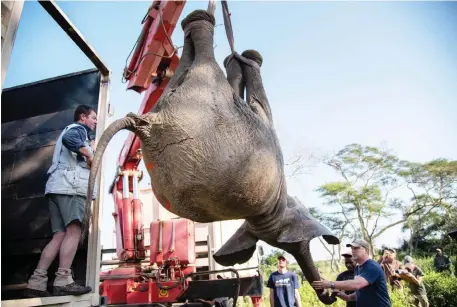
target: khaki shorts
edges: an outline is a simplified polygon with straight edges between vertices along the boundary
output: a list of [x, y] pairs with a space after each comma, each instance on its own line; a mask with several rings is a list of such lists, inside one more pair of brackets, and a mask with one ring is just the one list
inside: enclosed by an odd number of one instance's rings
[[84, 216], [85, 207], [86, 201], [86, 197], [74, 195], [48, 194], [46, 194], [49, 204], [49, 208], [51, 216], [51, 224], [53, 233], [60, 232], [65, 232], [66, 228], [71, 222], [76, 220], [82, 223]]

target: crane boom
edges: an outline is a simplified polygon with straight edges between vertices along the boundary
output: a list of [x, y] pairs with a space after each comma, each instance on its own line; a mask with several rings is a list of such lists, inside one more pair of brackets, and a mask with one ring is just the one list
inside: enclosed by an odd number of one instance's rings
[[[168, 82], [179, 62], [179, 58], [172, 42], [171, 37], [184, 7], [186, 1], [154, 1], [143, 20], [143, 29], [138, 39], [130, 62], [124, 71], [124, 77], [128, 82], [127, 89], [144, 94], [143, 100], [137, 114], [141, 115], [149, 112], [161, 96]], [[144, 240], [141, 206], [138, 195], [138, 180], [143, 175], [137, 170], [142, 157], [139, 138], [130, 132], [124, 143], [117, 161], [118, 171], [110, 191], [114, 198], [115, 208], [113, 215], [115, 219], [117, 239], [116, 249], [119, 259], [133, 261], [140, 261], [145, 258]]]

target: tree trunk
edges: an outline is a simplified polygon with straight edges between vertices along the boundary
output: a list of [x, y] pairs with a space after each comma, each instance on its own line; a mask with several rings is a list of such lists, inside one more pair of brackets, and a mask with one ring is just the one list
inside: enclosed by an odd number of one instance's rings
[[[333, 254], [332, 258], [336, 267], [337, 272], [341, 271], [340, 270], [340, 268], [339, 263], [337, 259], [336, 260], [334, 256], [335, 254], [335, 245], [332, 245], [332, 250]], [[338, 253], [339, 255], [341, 254], [339, 253]]]
[[371, 236], [367, 236], [365, 239], [369, 245], [369, 253], [372, 257], [374, 259], [376, 255], [375, 254], [374, 246], [373, 245], [373, 241]]
[[410, 239], [408, 243], [409, 249], [409, 255], [412, 255], [414, 249], [414, 245], [415, 235], [413, 229], [411, 229], [411, 235]]

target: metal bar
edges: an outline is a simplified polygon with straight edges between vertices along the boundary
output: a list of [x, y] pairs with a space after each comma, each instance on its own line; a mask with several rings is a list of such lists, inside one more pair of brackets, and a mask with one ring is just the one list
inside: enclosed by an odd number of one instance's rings
[[1, 304], [2, 307], [19, 307], [42, 306], [99, 306], [100, 302], [98, 293], [92, 293], [78, 296], [57, 296], [38, 298], [24, 299], [10, 300], [2, 301]]
[[138, 177], [137, 172], [134, 172], [132, 177], [133, 183], [133, 198], [135, 199], [139, 199], [139, 192], [138, 181]]
[[[117, 260], [105, 260], [101, 261], [101, 263], [102, 266], [109, 265], [117, 265], [129, 263], [129, 262]], [[150, 259], [151, 258], [147, 257], [139, 262], [144, 263], [146, 263], [150, 261]]]
[[[86, 274], [86, 284], [92, 288], [92, 294], [97, 295], [97, 302], [99, 293], [98, 287], [100, 272], [101, 250], [101, 231], [103, 214], [102, 213], [102, 205], [104, 201], [104, 180], [100, 171], [96, 179], [96, 184], [98, 187], [98, 194], [96, 198], [92, 203], [92, 211], [93, 213], [92, 224], [89, 229]], [[110, 77], [110, 72], [106, 75], [101, 75], [98, 109], [98, 126], [96, 132], [96, 141], [97, 143], [107, 126], [107, 113], [109, 101]], [[100, 164], [100, 169], [103, 169], [104, 160], [103, 158]]]
[[123, 199], [128, 199], [129, 197], [129, 177], [127, 172], [124, 172], [123, 177], [123, 188], [124, 186], [123, 193]]
[[209, 13], [214, 16], [215, 11], [216, 7], [216, 5], [215, 0], [209, 0], [207, 11]]
[[51, 16], [58, 24], [68, 35], [75, 43], [80, 49], [91, 61], [101, 72], [104, 75], [108, 75], [110, 71], [100, 58], [92, 47], [88, 43], [83, 36], [78, 30], [71, 22], [64, 12], [57, 5], [54, 0], [49, 0], [45, 1], [38, 1], [41, 5]]
[[[13, 5], [11, 10], [6, 32], [3, 38], [3, 43], [1, 49], [1, 88], [3, 91], [3, 87], [11, 56], [12, 51], [13, 49], [17, 31], [23, 8], [24, 1], [15, 1], [7, 4]], [[2, 19], [4, 19], [5, 12], [2, 12]]]
[[175, 223], [173, 219], [171, 220], [172, 224], [172, 237], [171, 248], [171, 252], [174, 252], [175, 250], [175, 230], [176, 232], [175, 226], [176, 228]]

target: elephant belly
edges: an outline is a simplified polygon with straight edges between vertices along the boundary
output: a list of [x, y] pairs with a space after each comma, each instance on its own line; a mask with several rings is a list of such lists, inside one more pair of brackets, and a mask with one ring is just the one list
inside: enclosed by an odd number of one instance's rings
[[[240, 219], [255, 215], [270, 210], [266, 206], [270, 205], [273, 199], [277, 198], [279, 193], [282, 175], [282, 166], [275, 147], [268, 140], [253, 133], [249, 135], [245, 135], [246, 127], [230, 125], [218, 130], [216, 126], [208, 131], [200, 126], [190, 126], [186, 129], [178, 125], [172, 126], [161, 126], [160, 131], [155, 134], [156, 138], [148, 144], [142, 144], [144, 160], [150, 176], [153, 189], [156, 196], [160, 203], [168, 210], [179, 216], [199, 222], [209, 222], [221, 220]], [[148, 148], [155, 148], [151, 152]]]

